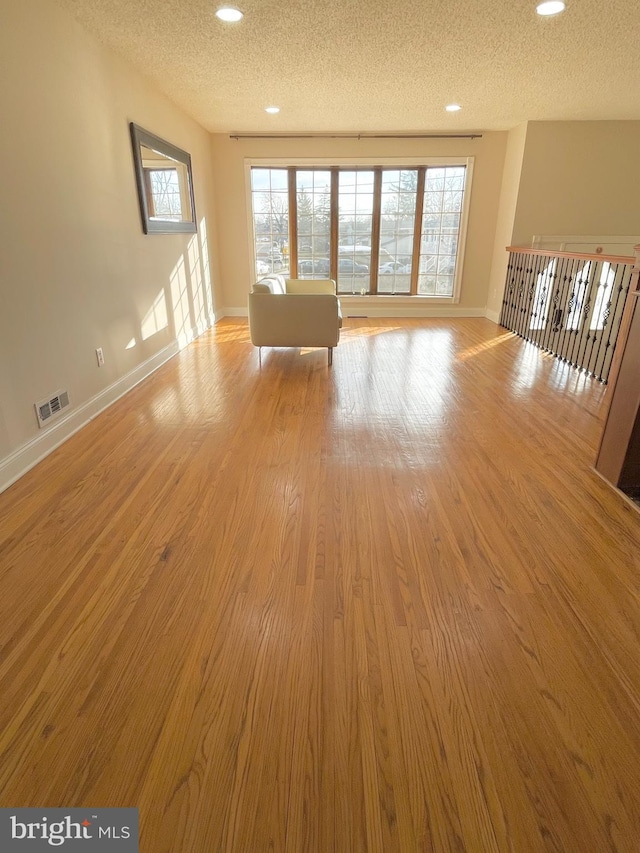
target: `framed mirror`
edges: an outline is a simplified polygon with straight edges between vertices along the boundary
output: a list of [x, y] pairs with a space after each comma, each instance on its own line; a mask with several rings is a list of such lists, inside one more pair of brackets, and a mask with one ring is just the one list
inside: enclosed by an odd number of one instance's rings
[[142, 223], [144, 233], [191, 233], [197, 231], [190, 155], [173, 145], [131, 122], [130, 127]]

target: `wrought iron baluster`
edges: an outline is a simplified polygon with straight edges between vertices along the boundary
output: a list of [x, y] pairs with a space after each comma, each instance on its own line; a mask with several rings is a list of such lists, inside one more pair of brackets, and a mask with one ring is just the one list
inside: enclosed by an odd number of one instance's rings
[[512, 300], [512, 310], [510, 324], [510, 328], [518, 334], [519, 303], [520, 295], [525, 274], [526, 256], [520, 252], [518, 255], [518, 263], [515, 272]]
[[595, 308], [598, 303], [598, 291], [601, 285], [602, 273], [602, 261], [597, 261], [593, 266], [592, 275], [589, 276], [589, 290], [582, 309], [581, 315], [582, 333], [579, 340], [575, 358], [576, 367], [581, 368], [587, 373], [591, 373], [591, 357], [594, 345], [598, 337], [597, 330], [591, 328], [591, 322]]
[[561, 298], [561, 309], [558, 313], [557, 324], [557, 336], [555, 347], [557, 357], [564, 362], [569, 360], [573, 329], [570, 325], [574, 308], [578, 300], [580, 275], [579, 270], [580, 263], [578, 259], [569, 258], [565, 267], [563, 278], [563, 288]]
[[503, 296], [501, 310], [499, 320], [499, 325], [503, 327], [508, 327], [508, 312], [513, 284], [513, 271], [515, 263], [515, 253], [510, 252], [507, 265], [505, 286]]
[[524, 268], [526, 260], [525, 256], [519, 252], [517, 265], [515, 271], [513, 286], [512, 301], [512, 309], [510, 323], [510, 329], [517, 330], [518, 312], [518, 306], [520, 289], [524, 274]]
[[593, 376], [595, 373], [595, 364], [604, 334], [604, 329], [598, 328], [598, 318], [597, 313], [599, 306], [604, 304], [607, 288], [608, 270], [606, 276], [604, 265], [602, 262], [598, 264], [598, 272], [596, 276], [596, 283], [593, 289], [593, 302], [591, 306], [591, 313], [585, 318], [589, 332], [590, 340], [588, 344], [585, 348], [584, 361], [584, 367], [585, 371]]
[[558, 277], [562, 259], [558, 258], [551, 258], [545, 257], [546, 262], [544, 269], [544, 277], [546, 292], [543, 318], [544, 326], [543, 335], [541, 341], [541, 347], [546, 351], [550, 351], [554, 298], [559, 281]]
[[626, 265], [617, 264], [613, 284], [610, 304], [609, 302], [610, 312], [608, 319], [608, 331], [598, 377], [603, 382], [607, 382], [612, 359], [622, 318], [624, 308], [629, 291], [632, 273], [632, 268]]
[[580, 276], [580, 286], [582, 290], [582, 296], [577, 313], [576, 321], [577, 325], [574, 333], [569, 355], [569, 362], [580, 369], [583, 366], [579, 354], [582, 346], [589, 335], [588, 319], [590, 307], [593, 303], [593, 293], [594, 283], [597, 279], [597, 264], [589, 261], [582, 264]]
[[[617, 273], [617, 265], [612, 265], [605, 262], [601, 266], [599, 279], [602, 290], [602, 300], [600, 306], [597, 298], [595, 302], [590, 325], [594, 334], [594, 340], [589, 360], [589, 366], [592, 376], [597, 376], [597, 367], [600, 354], [604, 343], [605, 347], [611, 311], [611, 299]], [[606, 277], [604, 283], [602, 279], [605, 271], [605, 263], [607, 267]], [[607, 293], [611, 276], [611, 293]], [[602, 324], [599, 329], [600, 315], [602, 315]]]
[[618, 332], [630, 286], [633, 264], [625, 259], [571, 256], [558, 253], [545, 254], [530, 250], [510, 251], [500, 324], [544, 350], [606, 382], [611, 364]]
[[536, 256], [533, 263], [529, 286], [530, 290], [530, 299], [528, 323], [527, 337], [538, 346], [540, 345], [540, 339], [544, 330], [544, 318], [545, 300], [547, 291], [544, 279], [544, 256]]
[[512, 306], [512, 297], [514, 285], [514, 279], [515, 269], [517, 261], [517, 257], [515, 253], [510, 253], [506, 276], [505, 289], [500, 319], [500, 325], [510, 328], [510, 318]]
[[528, 285], [531, 274], [531, 266], [532, 258], [528, 255], [523, 255], [523, 264], [522, 275], [518, 289], [518, 305], [517, 332], [521, 337], [526, 337], [527, 323], [527, 307]]
[[526, 258], [524, 254], [520, 253], [518, 256], [518, 264], [514, 281], [513, 301], [512, 299], [513, 308], [511, 322], [511, 328], [517, 330], [518, 319], [519, 315], [519, 300], [525, 274]]
[[566, 361], [566, 354], [564, 350], [564, 342], [566, 330], [566, 324], [574, 299], [575, 258], [563, 258], [559, 264], [558, 283], [552, 318], [552, 343], [551, 352], [562, 361]]
[[522, 335], [525, 339], [534, 340], [532, 332], [531, 323], [533, 314], [535, 293], [536, 289], [537, 273], [539, 265], [540, 256], [529, 256], [529, 263], [527, 269], [527, 274], [524, 298], [522, 324]]
[[520, 253], [510, 253], [510, 257], [507, 269], [507, 280], [505, 290], [505, 297], [503, 301], [503, 309], [501, 319], [501, 325], [513, 330], [514, 307], [516, 283], [520, 261]]

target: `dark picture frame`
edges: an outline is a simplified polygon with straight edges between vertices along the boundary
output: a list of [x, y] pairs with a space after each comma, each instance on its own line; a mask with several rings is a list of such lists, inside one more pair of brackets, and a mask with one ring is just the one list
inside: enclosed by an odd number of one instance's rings
[[143, 232], [148, 234], [195, 233], [197, 229], [191, 161], [190, 154], [132, 122], [130, 129]]

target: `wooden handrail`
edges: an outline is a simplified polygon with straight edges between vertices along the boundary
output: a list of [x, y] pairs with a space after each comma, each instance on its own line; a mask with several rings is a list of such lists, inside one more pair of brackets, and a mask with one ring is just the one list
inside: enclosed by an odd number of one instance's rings
[[508, 246], [505, 250], [509, 252], [541, 256], [557, 257], [599, 261], [605, 261], [611, 263], [615, 263], [634, 264], [636, 260], [635, 256], [609, 255], [601, 253], [582, 253], [568, 252], [544, 249], [538, 249], [527, 247]]

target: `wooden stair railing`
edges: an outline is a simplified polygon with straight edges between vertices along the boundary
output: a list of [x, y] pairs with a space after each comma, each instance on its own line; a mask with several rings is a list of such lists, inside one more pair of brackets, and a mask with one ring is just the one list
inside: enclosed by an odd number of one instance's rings
[[635, 257], [621, 255], [587, 254], [510, 246], [506, 248], [510, 254], [500, 324], [548, 352], [586, 372], [604, 383], [608, 381], [633, 273]]

